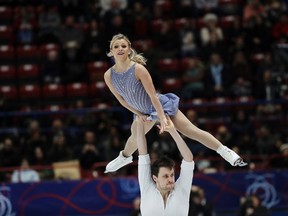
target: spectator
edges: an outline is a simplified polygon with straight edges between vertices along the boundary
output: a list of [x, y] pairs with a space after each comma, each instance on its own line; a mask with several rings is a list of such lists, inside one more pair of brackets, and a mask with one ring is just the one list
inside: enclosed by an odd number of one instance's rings
[[211, 204], [207, 202], [207, 199], [206, 199], [204, 190], [201, 187], [192, 185], [194, 186], [191, 187], [190, 198], [190, 203], [188, 216], [214, 216], [216, 215]]
[[128, 25], [123, 15], [118, 14], [108, 18], [112, 21], [110, 22], [112, 23], [104, 25], [106, 26], [105, 30], [106, 34], [105, 36], [109, 38], [110, 37], [111, 37], [115, 34], [121, 32], [126, 35], [131, 35], [131, 29]]
[[0, 165], [3, 167], [15, 167], [19, 165], [20, 161], [19, 156], [20, 158], [20, 153], [18, 148], [14, 145], [14, 143], [12, 139], [8, 137], [6, 137], [3, 142], [3, 147], [0, 151]]
[[62, 73], [61, 60], [59, 54], [60, 53], [56, 50], [50, 50], [47, 54], [47, 56], [44, 61], [43, 64], [41, 72], [42, 72], [42, 78], [44, 83], [60, 83], [61, 81]]
[[109, 133], [105, 140], [102, 141], [104, 147], [105, 145], [105, 159], [109, 161], [118, 156], [119, 152], [120, 151], [122, 150], [125, 144], [123, 139], [121, 136], [118, 128], [114, 126], [110, 126]]
[[262, 4], [260, 0], [251, 0], [244, 6], [243, 13], [243, 23], [244, 27], [248, 27], [254, 24], [256, 16], [264, 16], [265, 12], [265, 8], [263, 4]]
[[197, 16], [200, 15], [196, 12], [200, 12], [196, 9], [195, 5], [194, 0], [179, 0], [177, 1], [173, 2], [177, 4], [177, 17], [197, 18]]
[[63, 48], [69, 48], [71, 45], [71, 43], [75, 44], [75, 46], [77, 49], [81, 48], [84, 38], [83, 30], [82, 32], [80, 29], [76, 28], [75, 18], [73, 16], [69, 15], [65, 18], [65, 20], [64, 24], [58, 33], [58, 37]]
[[282, 144], [279, 149], [279, 153], [276, 157], [272, 158], [271, 162], [271, 166], [274, 168], [284, 168], [284, 169], [288, 167], [288, 144], [284, 143], [286, 144]]
[[38, 34], [38, 38], [41, 43], [53, 43], [58, 42], [56, 35], [58, 30], [59, 32], [61, 23], [61, 18], [57, 7], [53, 6], [46, 6], [43, 11], [39, 14], [38, 22], [39, 28]]
[[238, 98], [241, 97], [248, 97], [252, 95], [252, 87], [250, 83], [246, 80], [242, 79], [244, 78], [239, 77], [233, 84], [232, 82], [231, 91], [231, 96], [234, 97]]
[[269, 212], [267, 208], [262, 205], [260, 200], [259, 197], [255, 194], [253, 195], [251, 195], [244, 198], [241, 204], [240, 209], [238, 216], [268, 216], [269, 214]]
[[259, 104], [257, 107], [257, 114], [261, 115], [266, 114], [273, 114], [278, 113], [282, 111], [282, 107], [281, 104], [275, 104], [269, 103], [274, 100], [279, 99], [280, 95], [280, 86], [278, 82], [277, 84], [277, 80], [273, 79], [272, 75], [270, 70], [266, 70], [263, 74], [262, 79], [257, 82], [256, 88], [254, 92], [256, 98], [267, 102], [263, 104]]
[[27, 23], [22, 23], [24, 24], [21, 24], [18, 30], [17, 35], [17, 41], [19, 45], [23, 45], [32, 44], [34, 43], [34, 32], [32, 28], [31, 24]]
[[40, 177], [37, 171], [31, 169], [27, 158], [23, 158], [21, 162], [20, 169], [18, 170], [13, 171], [11, 179], [12, 184], [13, 183], [23, 183], [38, 182], [40, 181]]
[[231, 84], [230, 79], [231, 81], [230, 75], [231, 75], [230, 71], [227, 66], [223, 61], [221, 56], [217, 53], [212, 53], [210, 57], [210, 64], [206, 72], [205, 73], [205, 85], [206, 93], [209, 98], [221, 97], [225, 97], [230, 95], [230, 91], [229, 91]]
[[275, 40], [278, 41], [282, 36], [287, 37], [288, 33], [288, 17], [287, 12], [283, 12], [279, 18], [272, 27], [272, 34]]
[[141, 216], [140, 207], [140, 197], [136, 197], [133, 201], [133, 208], [131, 212], [130, 211], [130, 216]]
[[255, 142], [257, 149], [257, 154], [264, 155], [268, 156], [269, 155], [277, 153], [276, 142], [277, 144], [277, 134], [273, 134], [271, 133], [271, 129], [267, 126], [266, 125], [262, 125], [256, 132], [256, 137]]
[[198, 17], [200, 17], [208, 13], [218, 13], [218, 0], [195, 0], [196, 11], [198, 15]]
[[200, 98], [204, 96], [204, 76], [205, 70], [203, 62], [201, 60], [194, 58], [189, 58], [188, 61], [188, 66], [187, 70], [183, 73], [182, 77], [183, 87], [182, 92], [182, 96], [183, 100], [189, 100], [195, 98]]
[[109, 12], [113, 14], [118, 13], [121, 11], [123, 11], [127, 8], [128, 4], [127, 0], [100, 0], [100, 5], [102, 10], [101, 13], [102, 16], [105, 15], [108, 10]]
[[133, 3], [133, 7], [130, 11], [127, 16], [129, 17], [128, 24], [132, 27], [134, 35], [135, 40], [141, 39], [145, 39], [149, 37], [150, 29], [149, 31], [149, 26], [151, 21], [152, 15], [150, 11], [145, 7], [141, 1], [136, 1], [134, 2]]
[[34, 166], [45, 166], [49, 164], [48, 162], [46, 153], [42, 147], [37, 147], [34, 149], [34, 153], [35, 154], [31, 155], [30, 162], [30, 164]]
[[180, 36], [177, 32], [173, 31], [172, 26], [171, 27], [172, 23], [170, 20], [163, 20], [162, 24], [160, 28], [159, 32], [155, 33], [155, 37], [154, 38], [155, 42], [157, 45], [157, 51], [156, 49], [157, 54], [156, 58], [158, 59], [163, 58], [175, 58], [179, 53], [179, 49], [181, 45]]
[[93, 18], [90, 22], [90, 29], [86, 32], [84, 45], [85, 53], [87, 54], [86, 61], [90, 62], [103, 59], [103, 57], [105, 53], [104, 39], [104, 35], [101, 29], [98, 21], [94, 19]]
[[95, 134], [93, 131], [87, 130], [84, 135], [84, 139], [82, 145], [78, 146], [75, 153], [76, 153], [76, 157], [79, 158], [81, 167], [86, 170], [87, 170], [91, 169], [94, 163], [99, 162], [105, 161], [105, 153], [104, 149], [96, 139]]
[[[245, 57], [247, 57], [247, 60], [250, 64], [250, 58], [248, 59], [248, 56], [249, 58], [251, 54], [249, 50], [249, 46], [248, 46], [244, 35], [236, 35], [232, 41], [232, 43], [227, 49], [228, 54], [227, 59], [229, 62], [233, 62], [235, 57], [236, 53], [241, 52], [242, 52]], [[252, 69], [254, 69], [253, 67]]]
[[71, 149], [68, 145], [64, 134], [60, 134], [56, 136], [54, 136], [54, 141], [53, 139], [52, 145], [48, 151], [48, 157], [51, 163], [58, 162], [68, 161], [74, 159], [72, 150]]
[[33, 120], [29, 122], [28, 128], [28, 132], [27, 136], [22, 138], [21, 150], [24, 155], [28, 156], [29, 160], [31, 156], [32, 155], [33, 155], [36, 147], [40, 147], [46, 150], [47, 152], [48, 145], [46, 136], [42, 133], [41, 128], [41, 127], [38, 120]]
[[210, 40], [211, 42], [211, 36], [212, 34], [216, 34], [217, 38], [221, 41], [223, 40], [223, 33], [222, 29], [218, 26], [217, 25], [218, 21], [218, 17], [214, 14], [208, 13], [210, 14], [206, 14], [203, 18], [205, 24], [204, 26], [200, 28], [200, 38], [203, 46], [204, 46], [209, 43]]
[[220, 125], [217, 129], [215, 136], [219, 141], [230, 148], [232, 147], [234, 140], [232, 140], [232, 135], [228, 128], [224, 125]]
[[195, 56], [199, 55], [199, 48], [197, 42], [198, 38], [196, 37], [197, 35], [195, 34], [196, 30], [196, 29], [193, 28], [193, 22], [190, 20], [188, 20], [186, 25], [180, 30], [181, 46], [181, 56], [182, 58]]
[[250, 20], [254, 20], [253, 21], [246, 29], [248, 33], [249, 37], [247, 37], [249, 49], [251, 53], [261, 53], [265, 52], [270, 49], [270, 47], [272, 42], [271, 31], [270, 27], [265, 23], [267, 23], [266, 19], [261, 16], [256, 16]]
[[279, 0], [272, 0], [266, 4], [267, 8], [266, 12], [267, 14], [267, 18], [272, 25], [276, 23], [279, 19], [283, 13], [287, 13], [287, 8], [284, 1]]
[[241, 136], [245, 134], [249, 134], [252, 135], [253, 133], [253, 126], [251, 123], [250, 117], [248, 113], [240, 108], [240, 109], [236, 111], [232, 117], [231, 126], [231, 131], [233, 139], [234, 140], [238, 140]]
[[233, 73], [233, 80], [234, 82], [241, 78], [246, 82], [250, 83], [251, 85], [254, 81], [255, 83], [255, 78], [248, 60], [247, 57], [243, 51], [238, 51], [234, 54], [234, 58], [231, 66], [231, 70]]

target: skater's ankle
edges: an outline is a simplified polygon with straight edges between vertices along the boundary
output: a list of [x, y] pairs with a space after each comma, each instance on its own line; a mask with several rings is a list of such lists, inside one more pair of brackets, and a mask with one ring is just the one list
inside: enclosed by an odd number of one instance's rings
[[222, 144], [217, 148], [216, 152], [218, 153], [222, 152], [225, 146]]

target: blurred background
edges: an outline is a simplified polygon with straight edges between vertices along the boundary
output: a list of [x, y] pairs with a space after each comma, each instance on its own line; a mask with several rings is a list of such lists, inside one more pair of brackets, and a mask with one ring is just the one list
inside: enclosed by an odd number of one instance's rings
[[[103, 81], [103, 73], [114, 64], [106, 55], [112, 35], [123, 32], [130, 39], [134, 48], [148, 59], [147, 66], [158, 92], [164, 93], [173, 92], [181, 98], [180, 108], [196, 126], [213, 134], [223, 143], [241, 155], [250, 164], [243, 168], [232, 167], [214, 152], [193, 140], [185, 139], [195, 156], [196, 168], [191, 195], [190, 215], [236, 215], [243, 216], [288, 215], [288, 201], [288, 131], [287, 127], [288, 85], [288, 0], [76, 0], [0, 0], [0, 182], [0, 215], [139, 215], [139, 189], [137, 179], [137, 151], [134, 156], [134, 163], [112, 174], [104, 175], [103, 171], [108, 162], [118, 156], [130, 134], [132, 114], [120, 106]], [[167, 154], [179, 163], [181, 158], [173, 140], [166, 134], [159, 135], [155, 126], [147, 135], [149, 150], [153, 161], [161, 154]]]

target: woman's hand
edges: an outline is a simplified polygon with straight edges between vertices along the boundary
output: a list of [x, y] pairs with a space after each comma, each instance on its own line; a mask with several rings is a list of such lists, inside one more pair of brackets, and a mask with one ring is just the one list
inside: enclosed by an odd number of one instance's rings
[[137, 117], [138, 119], [136, 120], [144, 122], [151, 121], [153, 120], [148, 118], [150, 117], [148, 115], [140, 114], [141, 115], [137, 115]]
[[[167, 114], [166, 116], [163, 120], [162, 118], [162, 122], [160, 119], [160, 125], [157, 125], [157, 126], [160, 130], [159, 134], [160, 132], [160, 134], [164, 132], [164, 131], [168, 131], [169, 132], [171, 130], [175, 129], [174, 123], [173, 123], [171, 119]], [[162, 123], [165, 126], [163, 127], [162, 128]]]

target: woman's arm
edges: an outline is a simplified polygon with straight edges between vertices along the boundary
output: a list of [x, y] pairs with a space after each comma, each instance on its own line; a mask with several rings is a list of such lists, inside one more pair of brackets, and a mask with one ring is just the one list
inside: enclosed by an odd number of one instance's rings
[[160, 133], [162, 133], [165, 129], [167, 122], [163, 109], [156, 92], [152, 79], [148, 71], [144, 66], [140, 64], [136, 64], [135, 68], [135, 72], [136, 78], [137, 79], [141, 82], [145, 90], [149, 96], [154, 107], [157, 113], [158, 117], [160, 121], [161, 126]]
[[111, 75], [110, 69], [106, 71], [104, 75], [104, 80], [109, 89], [119, 102], [121, 105], [133, 113], [137, 115], [142, 115], [142, 113], [141, 113], [132, 107], [128, 105], [126, 101], [123, 99], [121, 95], [119, 95], [113, 86], [111, 82], [111, 80], [110, 73]]

